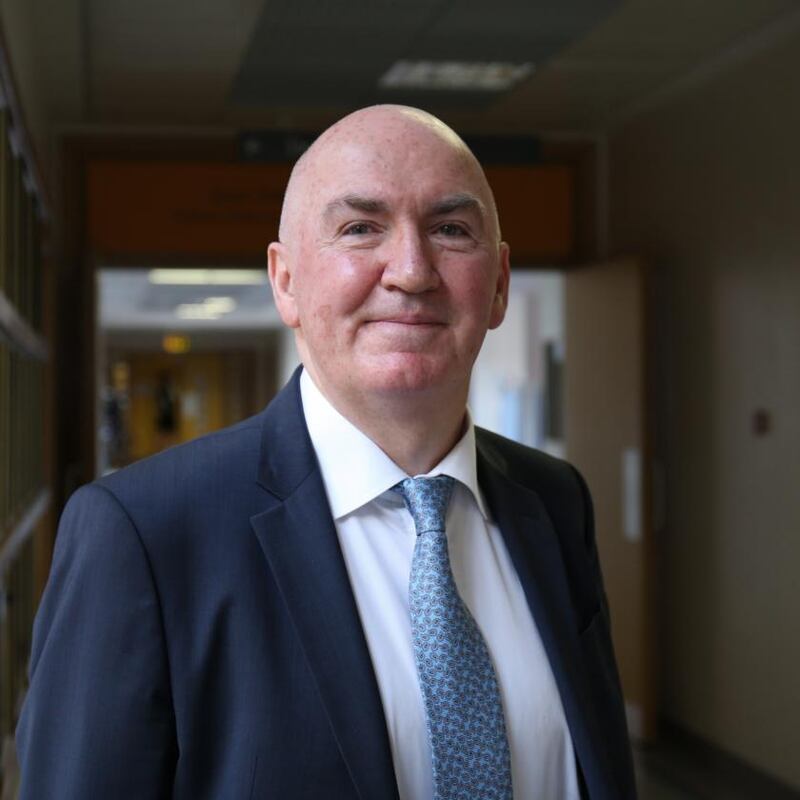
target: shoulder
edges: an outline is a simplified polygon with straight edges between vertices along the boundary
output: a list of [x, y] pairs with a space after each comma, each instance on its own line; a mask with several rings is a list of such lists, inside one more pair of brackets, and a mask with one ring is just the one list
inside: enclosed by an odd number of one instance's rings
[[236, 425], [173, 448], [119, 470], [77, 490], [69, 500], [59, 522], [54, 563], [59, 575], [80, 574], [84, 583], [94, 575], [114, 575], [120, 586], [128, 585], [118, 575], [151, 576], [152, 586], [158, 586], [163, 600], [178, 593], [195, 596], [186, 586], [207, 579], [223, 559], [249, 559], [256, 544], [249, 519], [262, 508], [264, 492], [258, 485], [258, 459], [262, 426], [259, 415]]
[[70, 500], [64, 513], [80, 511], [83, 515], [127, 517], [137, 530], [182, 526], [189, 517], [206, 517], [211, 509], [240, 502], [245, 506], [243, 494], [256, 485], [262, 420], [259, 414], [240, 423], [167, 450], [109, 474], [78, 490]]
[[250, 477], [255, 478], [259, 448], [262, 415], [258, 414], [237, 424], [197, 438], [136, 462], [99, 479], [96, 484], [104, 487], [114, 494], [127, 495], [137, 489], [158, 493], [183, 489], [192, 485], [202, 485], [230, 479], [250, 468]]
[[568, 462], [537, 449], [519, 443], [485, 429], [476, 427], [476, 443], [479, 455], [506, 474], [512, 481], [538, 493], [544, 499], [551, 498], [555, 500], [573, 501], [583, 493], [583, 480], [575, 468]]
[[483, 429], [476, 428], [476, 443], [480, 465], [500, 473], [510, 482], [535, 495], [558, 533], [563, 546], [594, 549], [594, 530], [592, 501], [585, 481], [577, 469], [569, 462]]

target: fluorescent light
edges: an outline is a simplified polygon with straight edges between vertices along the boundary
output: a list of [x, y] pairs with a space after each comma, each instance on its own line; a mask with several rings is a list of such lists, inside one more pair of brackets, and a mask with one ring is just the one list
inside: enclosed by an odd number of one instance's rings
[[503, 91], [529, 76], [534, 68], [533, 63], [485, 62], [431, 61], [406, 61], [402, 60], [395, 63], [379, 80], [379, 85], [385, 88], [407, 88], [445, 90], [464, 90]]
[[217, 313], [228, 313], [234, 310], [237, 306], [236, 301], [231, 297], [208, 297], [203, 300], [203, 305], [207, 308]]
[[266, 272], [261, 270], [237, 269], [189, 269], [159, 268], [150, 270], [148, 274], [148, 279], [151, 284], [172, 285], [263, 285], [267, 283]]
[[176, 307], [175, 312], [176, 316], [182, 319], [205, 320], [216, 320], [221, 316], [219, 312], [209, 308], [200, 302], [199, 304], [181, 304]]
[[188, 303], [180, 304], [176, 307], [175, 312], [178, 317], [182, 319], [211, 320], [216, 320], [223, 314], [233, 311], [237, 306], [236, 301], [231, 297], [208, 297], [199, 303]]

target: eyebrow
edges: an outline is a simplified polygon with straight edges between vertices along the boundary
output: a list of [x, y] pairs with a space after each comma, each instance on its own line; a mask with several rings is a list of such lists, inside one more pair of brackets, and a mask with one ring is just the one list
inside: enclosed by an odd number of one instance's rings
[[433, 216], [445, 215], [458, 211], [475, 211], [482, 215], [486, 212], [485, 206], [478, 197], [467, 193], [458, 193], [441, 198], [432, 204], [429, 210]]
[[[389, 213], [389, 204], [382, 200], [367, 196], [355, 194], [348, 194], [330, 201], [324, 208], [323, 213], [324, 218], [328, 219], [343, 210], [352, 210], [369, 214]], [[433, 216], [442, 216], [458, 211], [473, 211], [485, 216], [486, 210], [484, 203], [477, 196], [467, 193], [456, 193], [444, 197], [432, 203], [428, 209], [428, 215]]]
[[354, 194], [349, 194], [333, 200], [326, 205], [323, 211], [323, 217], [327, 219], [339, 212], [343, 210], [353, 210], [368, 214], [385, 213], [388, 211], [388, 204], [381, 200], [365, 196]]

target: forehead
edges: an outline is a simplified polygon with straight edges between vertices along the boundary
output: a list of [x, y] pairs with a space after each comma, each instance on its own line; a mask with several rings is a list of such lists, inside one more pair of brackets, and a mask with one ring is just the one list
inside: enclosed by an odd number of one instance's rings
[[401, 122], [394, 124], [390, 123], [343, 132], [322, 144], [309, 169], [307, 199], [318, 209], [323, 209], [340, 196], [355, 195], [378, 199], [390, 206], [410, 202], [434, 203], [445, 196], [468, 195], [476, 197], [484, 208], [488, 206], [488, 190], [482, 172], [471, 154], [459, 140], [448, 138], [423, 126]]

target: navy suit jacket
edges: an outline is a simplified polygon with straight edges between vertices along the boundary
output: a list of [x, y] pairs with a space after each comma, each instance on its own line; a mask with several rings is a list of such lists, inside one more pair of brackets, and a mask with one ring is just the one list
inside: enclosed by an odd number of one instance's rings
[[[34, 626], [29, 689], [17, 732], [24, 800], [261, 800], [390, 800], [398, 797], [386, 726], [377, 684], [318, 467], [305, 424], [296, 376], [264, 412], [235, 426], [149, 458], [83, 488], [70, 499], [60, 523], [51, 573]], [[592, 800], [630, 800], [635, 794], [623, 705], [609, 633], [609, 621], [595, 547], [590, 502], [584, 482], [569, 465], [480, 429], [477, 434], [479, 481], [511, 555], [552, 666], [574, 744], [584, 795]]]

